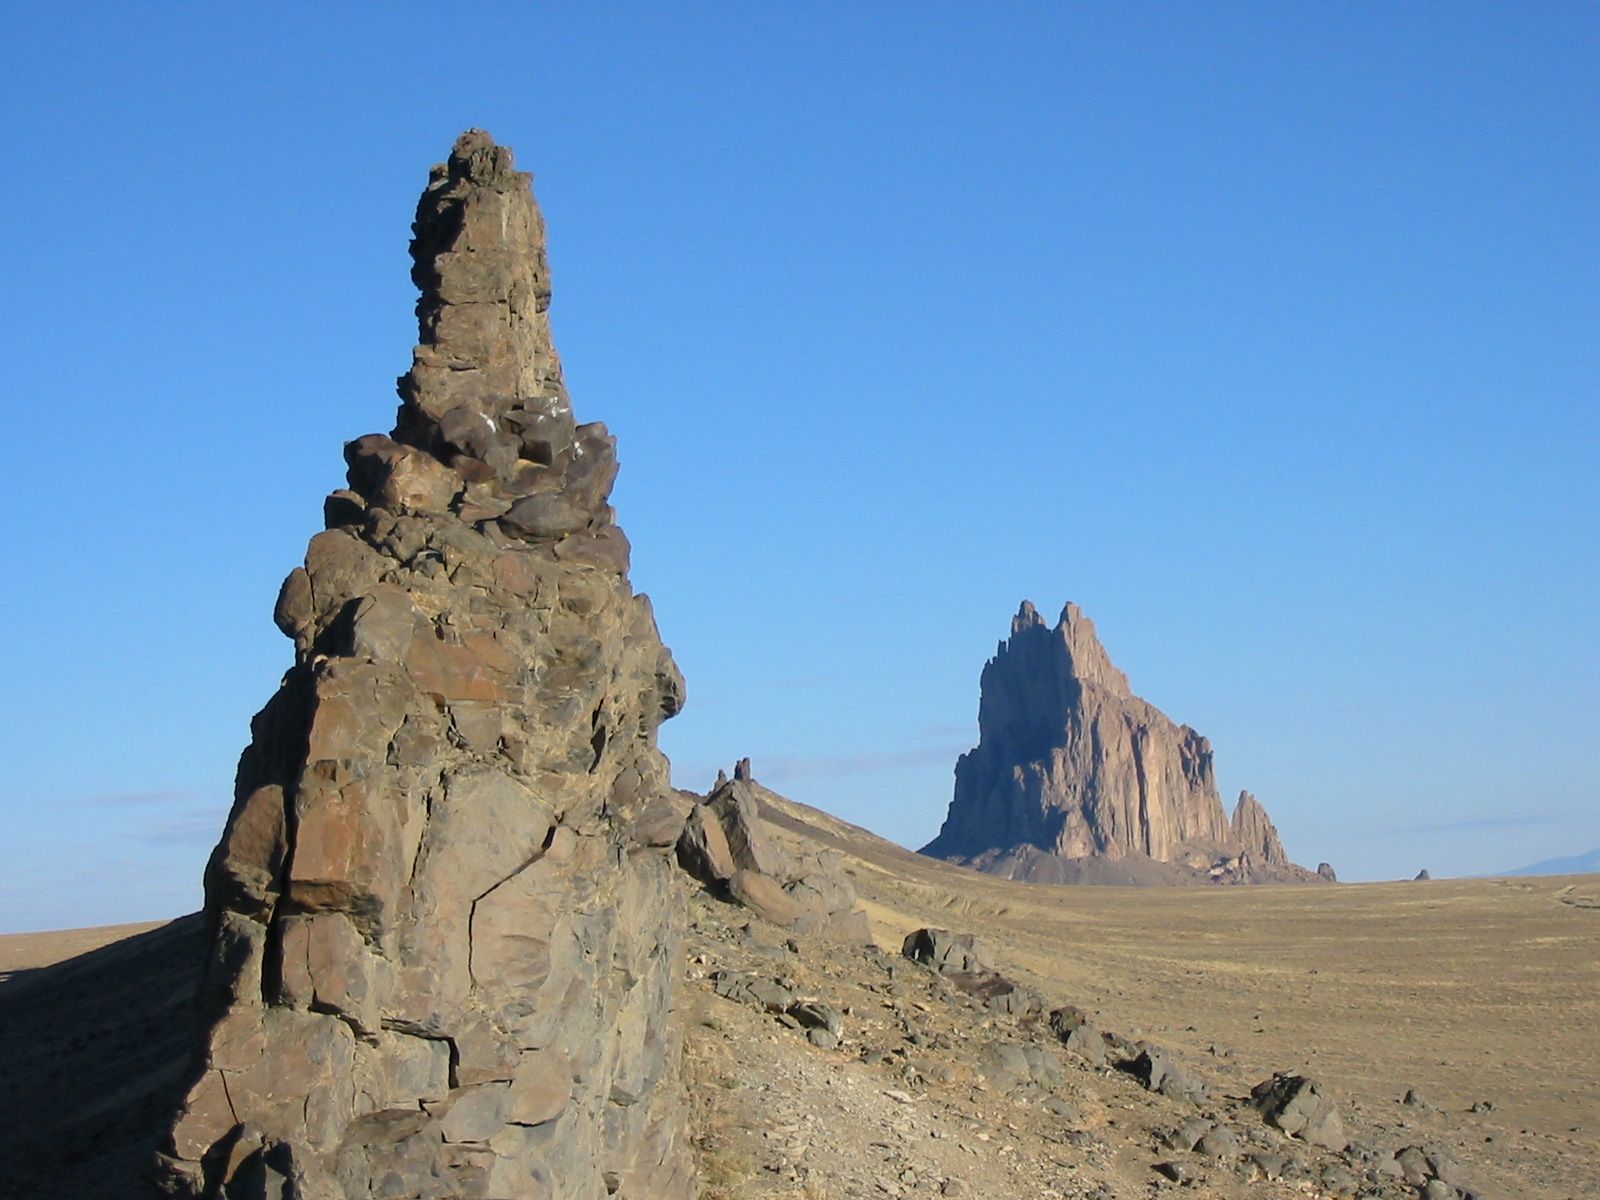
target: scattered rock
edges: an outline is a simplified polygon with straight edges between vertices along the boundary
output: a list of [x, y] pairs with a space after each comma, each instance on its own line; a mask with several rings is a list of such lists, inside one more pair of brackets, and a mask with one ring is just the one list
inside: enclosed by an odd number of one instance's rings
[[1094, 1067], [1104, 1067], [1107, 1062], [1107, 1045], [1105, 1035], [1095, 1027], [1087, 1013], [1073, 1006], [1065, 1006], [1052, 1011], [1049, 1016], [1050, 1028], [1068, 1049]]
[[1175, 1183], [1187, 1183], [1193, 1178], [1193, 1172], [1188, 1164], [1174, 1160], [1157, 1162], [1152, 1169], [1165, 1178]]
[[1193, 1102], [1205, 1099], [1205, 1089], [1188, 1075], [1170, 1052], [1156, 1045], [1141, 1044], [1137, 1056], [1118, 1064], [1119, 1069], [1135, 1078], [1148, 1090], [1160, 1093], [1172, 1099]]

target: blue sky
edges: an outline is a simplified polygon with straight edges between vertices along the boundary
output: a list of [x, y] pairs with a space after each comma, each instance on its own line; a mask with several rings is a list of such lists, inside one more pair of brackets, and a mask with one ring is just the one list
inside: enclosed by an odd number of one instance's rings
[[12, 13], [0, 62], [6, 121], [9, 361], [0, 383], [10, 456], [1, 480], [10, 564], [0, 603], [9, 667], [0, 703], [0, 751], [8, 767], [0, 845], [0, 931], [155, 918], [193, 909], [249, 723], [292, 658], [270, 606], [342, 477], [341, 442], [388, 426], [415, 334], [405, 241], [416, 193], [461, 128], [486, 126], [531, 170], [552, 231], [556, 332], [580, 419], [604, 419], [622, 440], [616, 504], [636, 548], [634, 574], [689, 680], [689, 709], [662, 732], [681, 785], [697, 787], [742, 754], [779, 789], [913, 846], [937, 831], [957, 754], [974, 741], [978, 674], [1020, 600], [1082, 604], [1139, 693], [1212, 738], [1225, 798], [1248, 786], [1269, 806], [1294, 856], [1355, 879], [1485, 872], [1598, 845], [1600, 510], [1600, 9], [1551, 5], [573, 5], [296, 7], [64, 5]]

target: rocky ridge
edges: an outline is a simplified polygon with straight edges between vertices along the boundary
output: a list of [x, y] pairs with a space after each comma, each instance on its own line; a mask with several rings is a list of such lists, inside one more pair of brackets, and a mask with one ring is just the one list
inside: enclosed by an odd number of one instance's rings
[[[1237, 1200], [1303, 1196], [1451, 1200], [1480, 1196], [1453, 1155], [1445, 1123], [1427, 1137], [1402, 1120], [1376, 1118], [1297, 1070], [1258, 1075], [1215, 1044], [1208, 1061], [1197, 1063], [1139, 1031], [1117, 1032], [1101, 1010], [1059, 1001], [1046, 980], [1014, 978], [977, 935], [928, 927], [911, 930], [895, 952], [818, 935], [798, 938], [704, 894], [692, 897], [689, 933], [687, 1069], [706, 1198], [993, 1196], [1091, 1200], [1166, 1194], [1172, 1187]], [[772, 842], [804, 850], [820, 830], [801, 807], [759, 788]]]
[[296, 647], [294, 665], [253, 724], [225, 831], [207, 869], [204, 1041], [162, 1156], [161, 1187], [178, 1196], [410, 1197], [693, 1196], [672, 1005], [680, 971], [685, 886], [671, 859], [682, 818], [654, 735], [683, 702], [683, 680], [658, 634], [649, 603], [628, 586], [629, 547], [607, 499], [617, 470], [614, 440], [603, 425], [576, 423], [548, 326], [550, 287], [541, 214], [510, 150], [471, 130], [433, 172], [419, 202], [412, 245], [420, 335], [393, 434], [364, 436], [346, 446], [349, 485], [327, 498], [324, 526], [282, 588], [274, 616]]
[[921, 852], [1003, 876], [1040, 882], [1183, 883], [1301, 882], [1327, 878], [1292, 864], [1265, 809], [1249, 792], [1242, 792], [1230, 822], [1217, 793], [1210, 742], [1133, 694], [1126, 676], [1114, 666], [1088, 618], [1070, 602], [1053, 629], [1026, 600], [981, 676], [980, 744], [957, 761], [954, 796], [940, 832]]

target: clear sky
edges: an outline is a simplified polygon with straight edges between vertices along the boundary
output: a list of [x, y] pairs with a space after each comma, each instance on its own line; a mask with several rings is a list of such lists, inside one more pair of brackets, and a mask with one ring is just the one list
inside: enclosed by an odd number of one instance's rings
[[1331, 860], [1347, 879], [1487, 872], [1600, 845], [1600, 635], [1600, 220], [1600, 9], [1591, 4], [1257, 4], [117, 5], [15, 6], [0, 51], [7, 242], [3, 639], [0, 931], [156, 918], [194, 909], [249, 723], [292, 659], [270, 609], [342, 475], [342, 441], [389, 425], [415, 333], [406, 246], [415, 196], [460, 129], [479, 124], [518, 150], [551, 225], [555, 331], [580, 419], [605, 419], [622, 441], [616, 505], [636, 548], [634, 570], [689, 681], [689, 708], [662, 732], [680, 785], [699, 788], [743, 754], [768, 784], [912, 846], [933, 836], [949, 799], [954, 758], [974, 741], [979, 672], [1023, 596], [1053, 615], [1069, 598], [1084, 606], [1137, 692], [1212, 738], [1225, 800], [1247, 786], [1265, 802], [1298, 861]]

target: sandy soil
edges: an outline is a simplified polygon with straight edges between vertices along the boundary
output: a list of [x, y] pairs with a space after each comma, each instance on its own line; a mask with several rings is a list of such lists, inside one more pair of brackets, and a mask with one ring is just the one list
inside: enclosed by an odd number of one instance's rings
[[[885, 946], [923, 923], [981, 934], [1001, 961], [1050, 997], [1102, 1012], [1114, 1027], [1142, 1031], [1198, 1061], [1217, 1046], [1250, 1073], [1296, 1068], [1326, 1082], [1369, 1119], [1403, 1138], [1407, 1129], [1448, 1140], [1492, 1196], [1600, 1197], [1600, 876], [1303, 887], [1129, 888], [1029, 885], [983, 876], [929, 861], [811, 809], [772, 797], [774, 820], [842, 849]], [[1431, 1102], [1428, 1109], [1398, 1104], [1411, 1087]]]
[[[1488, 1197], [1570, 1200], [1600, 1193], [1600, 876], [1311, 887], [1145, 889], [1028, 885], [982, 876], [917, 856], [814, 811], [771, 797], [770, 817], [788, 832], [842, 849], [881, 947], [893, 955], [906, 931], [925, 924], [982, 935], [998, 964], [1057, 1003], [1093, 1010], [1107, 1029], [1164, 1043], [1226, 1093], [1285, 1068], [1311, 1073], [1339, 1098], [1352, 1131], [1379, 1148], [1426, 1142], [1448, 1148]], [[685, 1004], [700, 1137], [719, 1196], [939, 1195], [949, 1179], [991, 1196], [1139, 1196], [1176, 1187], [1150, 1179], [1161, 1123], [1177, 1117], [1122, 1078], [1070, 1072], [1050, 1103], [1073, 1110], [1071, 1121], [1032, 1098], [1005, 1098], [972, 1076], [973, 1039], [1048, 1037], [991, 1024], [921, 978], [889, 975], [874, 961], [783, 947], [781, 932], [739, 932], [750, 916], [698, 897], [700, 962], [691, 962]], [[137, 1178], [179, 1086], [194, 1027], [191, 998], [199, 973], [199, 919], [0, 937], [0, 1196], [110, 1197], [137, 1194]], [[826, 1051], [713, 993], [709, 977], [719, 966], [758, 971], [764, 962], [851, 1010], [845, 1046]], [[1186, 1194], [1256, 1196], [1335, 1194], [1214, 1174]], [[926, 1046], [899, 1045], [919, 1020], [934, 1039]], [[1428, 1106], [1399, 1104], [1408, 1087], [1423, 1093]]]

